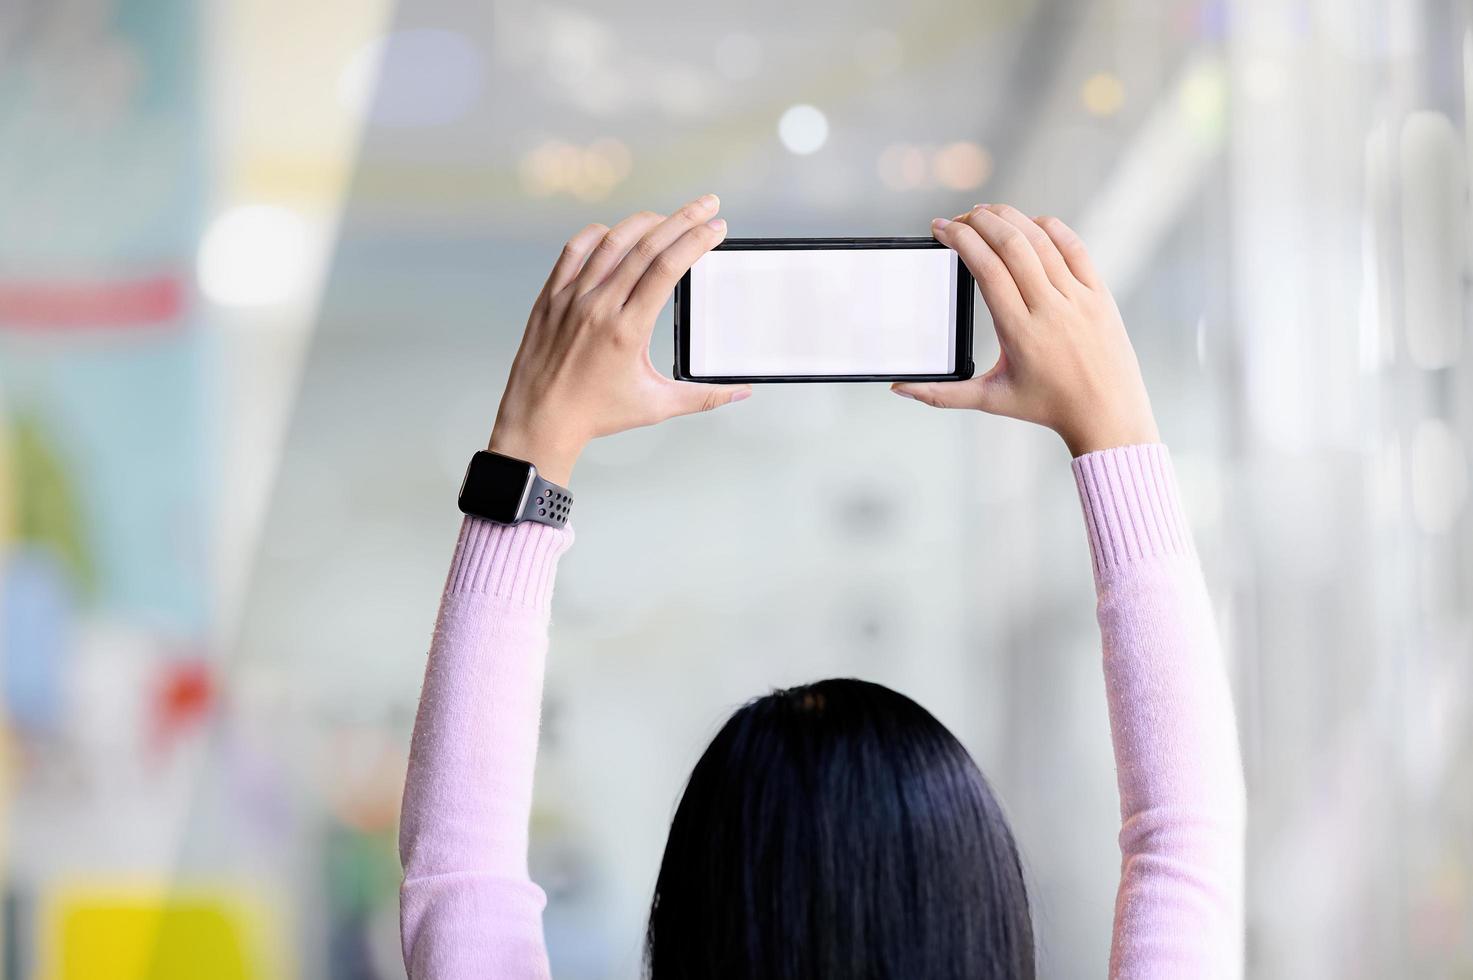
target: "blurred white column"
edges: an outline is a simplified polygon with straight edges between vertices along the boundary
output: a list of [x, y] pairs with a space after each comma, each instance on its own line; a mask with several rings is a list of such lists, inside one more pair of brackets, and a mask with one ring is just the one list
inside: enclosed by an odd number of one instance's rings
[[254, 0], [213, 5], [206, 42], [214, 181], [198, 269], [207, 325], [215, 337], [215, 445], [219, 448], [212, 552], [215, 588], [214, 646], [227, 649], [234, 640], [259, 534], [292, 410], [300, 366], [309, 341], [332, 253], [337, 224], [354, 170], [362, 123], [375, 87], [377, 61], [371, 56], [393, 10], [389, 0], [329, 0], [305, 5], [284, 0]]

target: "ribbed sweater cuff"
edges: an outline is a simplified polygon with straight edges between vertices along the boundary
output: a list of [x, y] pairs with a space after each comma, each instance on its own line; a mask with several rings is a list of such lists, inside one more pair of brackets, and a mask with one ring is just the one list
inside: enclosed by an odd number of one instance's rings
[[574, 537], [571, 528], [556, 528], [532, 522], [506, 526], [467, 515], [464, 520], [446, 586], [446, 594], [485, 594], [541, 610], [549, 609], [558, 559], [572, 544]]
[[1167, 447], [1159, 443], [1121, 447], [1086, 454], [1075, 459], [1072, 465], [1083, 508], [1096, 576], [1132, 561], [1164, 555], [1193, 553], [1190, 529], [1181, 506], [1172, 462]]

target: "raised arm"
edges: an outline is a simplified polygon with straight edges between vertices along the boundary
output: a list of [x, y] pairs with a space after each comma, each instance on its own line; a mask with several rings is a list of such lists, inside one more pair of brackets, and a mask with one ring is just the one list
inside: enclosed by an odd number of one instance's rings
[[1201, 571], [1180, 505], [1171, 460], [1159, 438], [1141, 375], [1117, 308], [1078, 237], [1055, 218], [1030, 219], [1010, 206], [980, 206], [954, 220], [934, 223], [935, 237], [958, 251], [976, 277], [999, 336], [1001, 358], [986, 375], [964, 382], [896, 385], [895, 392], [941, 407], [972, 408], [1044, 424], [1060, 434], [1071, 451], [1093, 558], [1104, 653], [1104, 669], [1122, 810], [1122, 867], [1110, 964], [1111, 977], [1229, 977], [1241, 975], [1244, 793], [1231, 698]]
[[1093, 556], [1106, 685], [1121, 804], [1122, 877], [1117, 898], [1110, 975], [1118, 977], [1241, 976], [1244, 795], [1232, 704], [1206, 588], [1179, 501], [1170, 457], [1164, 445], [1141, 445], [1090, 453], [1073, 461]]
[[401, 935], [406, 966], [411, 977], [505, 976], [546, 977], [548, 972], [540, 922], [545, 896], [527, 875], [527, 840], [552, 587], [558, 558], [571, 542], [572, 532], [534, 523], [510, 527], [466, 517], [451, 566], [432, 641], [414, 732], [401, 818], [400, 849], [405, 875], [401, 889]]
[[[552, 588], [558, 560], [572, 542], [572, 531], [533, 523], [506, 526], [468, 517], [462, 527], [432, 640], [413, 738], [401, 820], [401, 936], [406, 967], [411, 978], [538, 978], [550, 975], [540, 921], [546, 898], [527, 873], [528, 831]], [[503, 396], [489, 449], [533, 463], [545, 478], [567, 487], [580, 452], [592, 438], [723, 405], [750, 392], [745, 386], [711, 386], [672, 382], [655, 371], [647, 353], [653, 323], [681, 275], [726, 234], [714, 196], [707, 196], [666, 217], [643, 211], [610, 228], [592, 224], [566, 245], [534, 307]]]

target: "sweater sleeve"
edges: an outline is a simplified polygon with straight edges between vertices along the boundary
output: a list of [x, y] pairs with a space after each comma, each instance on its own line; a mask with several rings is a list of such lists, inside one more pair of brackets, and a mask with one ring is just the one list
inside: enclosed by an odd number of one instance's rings
[[401, 939], [410, 978], [496, 977], [517, 980], [550, 976], [541, 919], [546, 897], [527, 872], [528, 832], [552, 589], [558, 558], [572, 543], [572, 531], [532, 523], [508, 527], [466, 517], [447, 580], [431, 645], [412, 741], [401, 819], [400, 854], [405, 874], [401, 888]]
[[1110, 966], [1110, 977], [1241, 977], [1245, 795], [1231, 697], [1209, 598], [1178, 494], [1170, 455], [1163, 445], [1138, 445], [1088, 454], [1073, 461], [1093, 558], [1108, 705], [1120, 797], [1122, 870], [1117, 898]]

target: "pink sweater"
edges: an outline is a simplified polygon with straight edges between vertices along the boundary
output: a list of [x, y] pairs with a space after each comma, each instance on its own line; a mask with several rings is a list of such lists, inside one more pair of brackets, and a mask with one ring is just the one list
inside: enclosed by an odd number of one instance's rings
[[[1090, 454], [1073, 461], [1093, 559], [1105, 679], [1121, 804], [1121, 871], [1110, 960], [1111, 977], [1227, 977], [1241, 975], [1244, 794], [1232, 707], [1212, 614], [1165, 446], [1147, 444]], [[572, 532], [533, 524], [507, 527], [467, 518], [454, 556], [432, 642], [412, 745], [399, 841], [405, 874], [401, 892], [402, 943], [408, 972], [414, 978], [538, 978], [550, 976], [541, 920], [546, 896], [527, 873], [528, 832], [552, 589], [558, 558], [572, 544]]]

